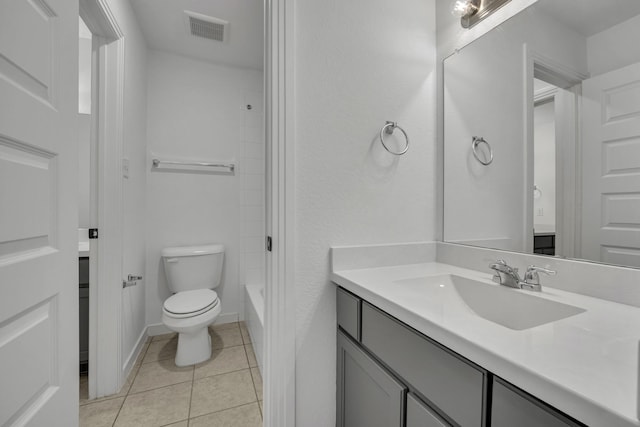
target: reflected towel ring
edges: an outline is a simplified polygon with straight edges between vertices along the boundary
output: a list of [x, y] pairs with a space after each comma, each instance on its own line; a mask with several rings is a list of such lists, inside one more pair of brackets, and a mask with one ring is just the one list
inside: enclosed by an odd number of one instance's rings
[[[409, 146], [409, 138], [407, 134], [402, 127], [398, 126], [396, 122], [387, 121], [385, 125], [382, 128], [380, 132], [380, 140], [384, 148], [390, 153], [397, 156], [405, 154], [408, 150]], [[404, 136], [406, 144], [403, 150], [397, 152], [390, 149], [386, 144], [384, 138], [385, 133], [390, 136], [395, 130], [395, 129], [399, 129]]]
[[[475, 158], [483, 165], [487, 166], [491, 164], [493, 160], [494, 156], [493, 155], [493, 151], [491, 146], [483, 137], [479, 137], [473, 136], [472, 143], [472, 151]], [[478, 154], [477, 148], [480, 143], [484, 143], [487, 147], [489, 152], [489, 160], [482, 160]]]

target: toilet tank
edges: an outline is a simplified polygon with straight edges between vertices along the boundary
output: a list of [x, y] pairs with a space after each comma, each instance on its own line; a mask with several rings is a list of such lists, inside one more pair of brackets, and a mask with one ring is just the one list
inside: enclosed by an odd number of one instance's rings
[[168, 286], [170, 290], [174, 293], [191, 290], [204, 289], [213, 289], [219, 286], [222, 272], [224, 256], [224, 246], [220, 244], [183, 247], [171, 247], [163, 249], [161, 254]]

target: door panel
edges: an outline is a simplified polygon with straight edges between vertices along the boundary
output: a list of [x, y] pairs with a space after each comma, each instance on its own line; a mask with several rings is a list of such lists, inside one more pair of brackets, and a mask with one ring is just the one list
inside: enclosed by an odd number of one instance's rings
[[78, 3], [71, 0], [7, 0], [0, 3], [0, 361], [0, 426], [78, 426], [78, 331], [77, 244], [77, 122], [77, 47]]
[[345, 335], [338, 330], [337, 348], [338, 352], [337, 405], [337, 427], [401, 427], [403, 423], [403, 416], [405, 388]]
[[640, 64], [636, 64], [583, 81], [583, 89], [583, 197], [582, 258], [623, 265], [640, 267]]
[[[32, 148], [25, 144], [0, 137], [0, 199], [3, 203], [2, 218], [0, 225], [0, 262], [9, 262], [17, 256], [34, 255], [43, 250], [52, 249], [56, 242], [52, 233], [55, 228], [55, 202], [54, 195], [57, 191], [56, 169], [56, 158], [53, 153]], [[19, 186], [14, 184], [20, 182]]]
[[26, 1], [22, 0], [7, 0], [2, 8], [11, 12], [0, 15], [0, 73], [18, 87], [46, 101], [50, 101], [53, 65], [52, 60], [55, 56], [53, 40], [55, 28], [59, 21], [54, 10], [43, 0]]

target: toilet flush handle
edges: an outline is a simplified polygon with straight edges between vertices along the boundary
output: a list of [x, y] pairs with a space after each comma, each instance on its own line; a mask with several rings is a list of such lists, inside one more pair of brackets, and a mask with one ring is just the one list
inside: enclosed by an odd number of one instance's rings
[[168, 258], [164, 260], [166, 261], [164, 262], [171, 263], [176, 263], [178, 262], [178, 258]]

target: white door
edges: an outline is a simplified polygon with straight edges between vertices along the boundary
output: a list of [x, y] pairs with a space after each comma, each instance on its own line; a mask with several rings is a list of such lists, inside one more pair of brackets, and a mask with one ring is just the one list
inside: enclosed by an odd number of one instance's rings
[[0, 5], [0, 426], [51, 426], [72, 427], [78, 425], [78, 312], [77, 219], [77, 173], [78, 45], [78, 0], [1, 0]]
[[640, 64], [635, 64], [583, 81], [583, 163], [582, 168], [583, 190], [582, 258], [617, 264], [640, 267]]

